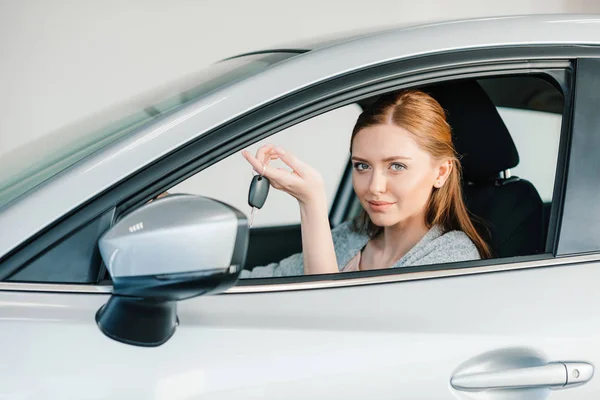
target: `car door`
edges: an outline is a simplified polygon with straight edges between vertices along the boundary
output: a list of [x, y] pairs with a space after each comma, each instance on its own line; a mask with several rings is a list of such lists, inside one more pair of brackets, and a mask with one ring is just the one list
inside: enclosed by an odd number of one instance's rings
[[[560, 230], [554, 230], [558, 238], [552, 257], [532, 257], [498, 263], [482, 262], [470, 268], [453, 266], [427, 271], [417, 269], [400, 275], [376, 275], [313, 281], [294, 279], [243, 284], [233, 289], [228, 295], [203, 299], [210, 301], [210, 320], [223, 329], [248, 329], [252, 343], [236, 342], [232, 363], [245, 372], [238, 388], [215, 396], [220, 399], [231, 395], [252, 398], [443, 398], [490, 399], [595, 398], [600, 388], [593, 375], [599, 352], [596, 332], [599, 319], [592, 314], [600, 297], [595, 289], [598, 242], [589, 230], [576, 227], [584, 219], [597, 224], [597, 211], [588, 185], [598, 162], [591, 159], [599, 142], [595, 137], [600, 121], [588, 113], [593, 107], [594, 94], [598, 89], [597, 60], [581, 59], [577, 63], [577, 86], [575, 90], [573, 120], [565, 122], [567, 142], [571, 141], [569, 163], [565, 164], [566, 154], [561, 155], [565, 176], [556, 192], [563, 192]], [[236, 309], [237, 302], [243, 302], [243, 309]], [[586, 186], [586, 196], [580, 191]]]
[[[111, 285], [75, 285], [13, 282], [5, 283], [0, 291], [2, 360], [0, 374], [0, 398], [160, 399], [229, 398], [483, 398], [596, 398], [600, 392], [598, 380], [590, 377], [590, 368], [600, 360], [600, 350], [596, 331], [600, 321], [594, 312], [600, 298], [595, 289], [599, 243], [593, 234], [596, 223], [595, 186], [586, 184], [599, 167], [594, 155], [600, 145], [594, 134], [599, 122], [591, 104], [599, 88], [596, 60], [579, 60], [578, 65], [572, 125], [565, 124], [571, 155], [563, 154], [567, 175], [558, 179], [562, 202], [558, 204], [554, 255], [450, 266], [320, 277], [300, 277], [244, 281], [223, 295], [198, 297], [178, 303], [179, 326], [175, 335], [166, 344], [151, 348], [127, 345], [106, 337], [97, 327], [94, 315], [110, 299]], [[583, 386], [558, 388], [568, 373], [570, 383], [588, 380]], [[490, 391], [480, 385], [506, 388]]]

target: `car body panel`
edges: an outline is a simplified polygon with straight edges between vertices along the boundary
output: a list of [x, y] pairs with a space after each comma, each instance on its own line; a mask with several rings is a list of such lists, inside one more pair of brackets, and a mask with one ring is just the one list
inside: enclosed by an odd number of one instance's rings
[[[0, 343], [4, 343], [0, 375], [0, 398], [89, 399], [277, 399], [331, 398], [352, 399], [379, 398], [441, 399], [473, 399], [452, 389], [449, 382], [455, 369], [469, 359], [493, 350], [519, 349], [537, 354], [546, 361], [581, 361], [593, 363], [600, 358], [600, 343], [596, 334], [600, 328], [600, 316], [596, 311], [600, 293], [596, 288], [600, 275], [598, 262], [573, 265], [447, 278], [322, 290], [289, 291], [276, 293], [230, 294], [201, 297], [180, 302], [178, 306], [180, 325], [171, 340], [158, 348], [128, 346], [105, 337], [95, 326], [93, 315], [108, 299], [107, 295], [0, 292]], [[596, 377], [582, 386], [548, 392], [551, 400], [598, 399], [600, 380]]]
[[133, 132], [72, 166], [0, 209], [0, 230], [11, 233], [0, 237], [0, 259], [38, 232], [85, 202], [158, 159], [209, 131], [250, 111], [289, 94], [323, 81], [374, 65], [425, 55], [471, 49], [537, 45], [600, 45], [600, 17], [592, 15], [549, 15], [545, 16], [520, 16], [441, 23], [387, 31], [301, 54], [271, 67], [259, 74], [212, 92], [175, 112]]

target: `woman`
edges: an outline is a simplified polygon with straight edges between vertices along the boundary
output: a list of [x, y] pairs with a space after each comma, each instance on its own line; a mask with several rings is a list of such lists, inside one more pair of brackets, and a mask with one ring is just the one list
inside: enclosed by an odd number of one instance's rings
[[[329, 273], [454, 262], [490, 257], [490, 250], [472, 224], [462, 198], [460, 165], [451, 139], [451, 129], [446, 120], [444, 111], [436, 100], [421, 91], [407, 90], [394, 94], [382, 96], [360, 115], [351, 136], [352, 184], [364, 211], [356, 221], [343, 223], [331, 232], [328, 222], [328, 210], [323, 181], [317, 171], [281, 148], [270, 145], [261, 147], [255, 157], [244, 150], [243, 155], [255, 170], [268, 178], [274, 188], [285, 191], [297, 199], [300, 207], [303, 253], [294, 255], [277, 263], [243, 272], [242, 277], [263, 277]], [[268, 161], [279, 158], [294, 171], [268, 167]]]

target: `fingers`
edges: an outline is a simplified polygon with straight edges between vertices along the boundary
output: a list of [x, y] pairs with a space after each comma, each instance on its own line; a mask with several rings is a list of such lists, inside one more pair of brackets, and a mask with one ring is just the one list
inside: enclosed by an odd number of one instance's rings
[[[270, 145], [259, 147], [255, 157], [247, 151], [242, 151], [242, 155], [252, 166], [255, 171], [269, 179], [270, 185], [274, 188], [286, 192], [300, 201], [312, 198], [316, 192], [322, 192], [322, 179], [318, 173], [314, 169], [291, 153], [286, 151], [283, 148]], [[274, 159], [280, 159], [288, 167], [292, 167], [292, 172], [285, 168], [277, 168], [268, 163]]]
[[261, 175], [263, 167], [264, 164], [248, 152], [248, 151], [244, 150], [243, 152], [242, 150], [242, 154], [246, 160], [250, 163], [254, 170], [256, 172]]
[[[301, 181], [301, 177], [293, 172], [283, 168], [278, 168], [267, 165], [269, 160], [281, 158], [277, 153], [272, 150], [274, 146], [270, 146], [271, 150], [264, 145], [265, 149], [261, 147], [257, 153], [257, 158], [247, 151], [242, 151], [242, 154], [247, 161], [251, 164], [254, 170], [257, 173], [266, 177], [271, 181], [272, 186], [279, 190], [297, 184]], [[261, 158], [268, 161], [265, 163], [261, 162]]]
[[257, 152], [256, 155], [256, 159], [263, 163], [267, 163], [271, 160], [271, 155], [275, 154], [273, 150], [275, 146], [268, 144], [270, 145], [265, 145], [260, 147]]
[[293, 171], [290, 171], [283, 168], [279, 168], [267, 167], [264, 176], [268, 178], [272, 183], [276, 183], [278, 187], [276, 188], [287, 187], [299, 183], [302, 179], [298, 175], [293, 173]]
[[291, 153], [286, 151], [280, 147], [276, 147], [271, 150], [285, 163], [285, 164], [292, 168], [295, 173], [302, 177], [306, 175], [309, 169], [308, 165], [299, 159]]
[[268, 165], [269, 161], [273, 160], [280, 159], [288, 166], [292, 168], [295, 173], [301, 177], [306, 175], [310, 168], [307, 164], [300, 160], [296, 156], [280, 147], [277, 147], [273, 145], [267, 145], [259, 147], [255, 157], [251, 155], [248, 151], [242, 151], [243, 156], [249, 161], [257, 173], [262, 174], [263, 168], [264, 165]]
[[255, 172], [262, 175], [265, 168], [268, 165], [269, 161], [278, 159], [280, 157], [274, 153], [270, 154], [266, 154], [260, 155], [257, 157], [253, 156], [252, 154], [245, 150], [241, 153], [247, 161], [251, 164]]

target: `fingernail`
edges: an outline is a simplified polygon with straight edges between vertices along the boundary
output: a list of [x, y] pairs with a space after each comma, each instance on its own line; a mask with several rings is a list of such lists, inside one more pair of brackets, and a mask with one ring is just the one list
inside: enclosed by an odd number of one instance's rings
[[284, 149], [280, 147], [276, 147], [275, 150], [278, 154], [285, 155], [285, 153], [286, 153]]

